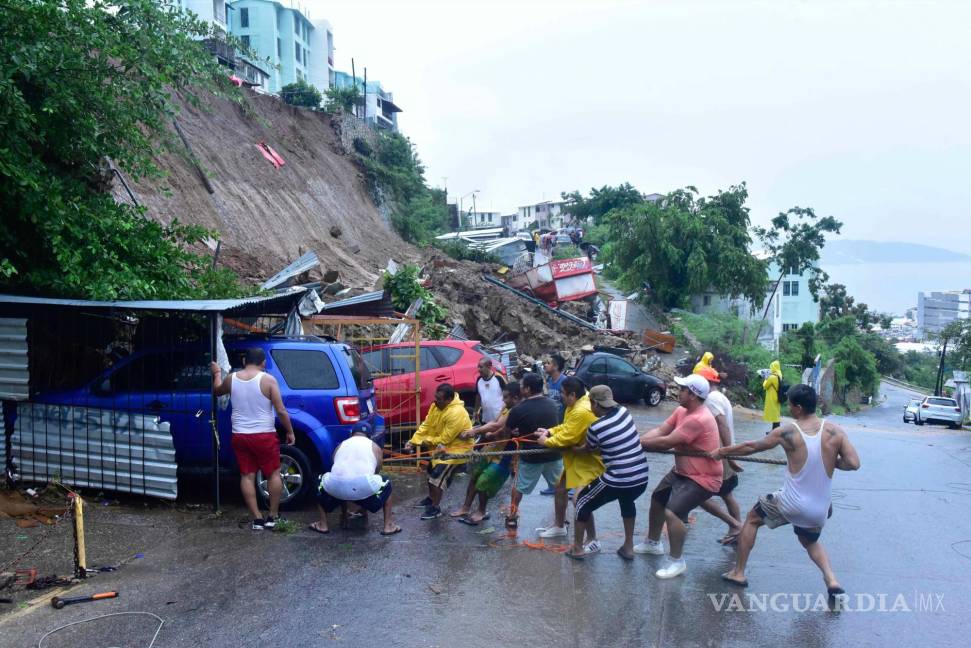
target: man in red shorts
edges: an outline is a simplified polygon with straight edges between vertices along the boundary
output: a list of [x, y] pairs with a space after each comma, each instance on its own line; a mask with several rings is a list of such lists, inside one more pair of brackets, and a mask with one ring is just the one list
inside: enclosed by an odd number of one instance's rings
[[[277, 380], [265, 371], [266, 357], [263, 349], [255, 347], [246, 351], [243, 369], [227, 376], [223, 381], [221, 369], [215, 362], [211, 364], [213, 379], [213, 391], [216, 396], [230, 394], [232, 406], [232, 445], [241, 473], [240, 487], [245, 503], [253, 518], [251, 529], [256, 530], [275, 528], [282, 489], [279, 443], [275, 425], [274, 409], [286, 433], [286, 444], [293, 445], [295, 438], [290, 419], [283, 404]], [[255, 477], [256, 471], [261, 471], [266, 478], [269, 495], [269, 514], [264, 519], [257, 505]]]

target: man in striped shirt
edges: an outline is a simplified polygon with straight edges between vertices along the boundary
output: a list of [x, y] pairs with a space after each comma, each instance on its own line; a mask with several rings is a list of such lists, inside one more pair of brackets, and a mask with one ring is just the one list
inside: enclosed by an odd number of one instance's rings
[[618, 549], [617, 554], [625, 560], [634, 560], [633, 539], [636, 513], [635, 500], [645, 492], [648, 481], [648, 463], [640, 444], [638, 432], [628, 411], [614, 401], [611, 389], [605, 385], [591, 387], [588, 393], [592, 411], [599, 418], [588, 427], [585, 448], [589, 451], [599, 451], [606, 469], [602, 475], [582, 489], [577, 495], [575, 507], [574, 545], [568, 554], [571, 558], [580, 559], [584, 557], [583, 539], [587, 523], [593, 511], [614, 500], [618, 501], [624, 526], [625, 538], [623, 546]]

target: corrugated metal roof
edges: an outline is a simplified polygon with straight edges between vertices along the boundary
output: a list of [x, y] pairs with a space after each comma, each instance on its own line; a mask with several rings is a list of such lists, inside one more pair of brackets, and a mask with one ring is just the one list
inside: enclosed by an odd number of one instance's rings
[[0, 295], [0, 312], [15, 314], [19, 311], [37, 308], [64, 308], [109, 309], [179, 312], [213, 312], [239, 314], [250, 312], [266, 313], [275, 310], [287, 310], [302, 297], [307, 289], [300, 287], [295, 287], [274, 295], [235, 299], [193, 300], [151, 300], [129, 301], [94, 301], [75, 299], [65, 299], [12, 295]]
[[320, 262], [315, 252], [311, 250], [260, 285], [262, 289], [271, 289], [283, 283], [287, 280], [311, 269], [317, 266]]
[[394, 308], [391, 302], [390, 294], [383, 290], [366, 293], [353, 297], [325, 304], [320, 313], [342, 314], [385, 316], [391, 316], [394, 312]]

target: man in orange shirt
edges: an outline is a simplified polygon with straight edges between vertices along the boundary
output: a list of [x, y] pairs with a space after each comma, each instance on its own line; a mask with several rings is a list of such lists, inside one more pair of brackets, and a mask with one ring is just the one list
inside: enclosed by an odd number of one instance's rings
[[[654, 490], [651, 501], [647, 542], [634, 546], [634, 553], [664, 555], [665, 551], [660, 537], [663, 526], [667, 524], [670, 546], [670, 562], [655, 573], [661, 579], [675, 578], [687, 569], [682, 552], [687, 529], [685, 525], [691, 510], [718, 493], [721, 487], [723, 475], [722, 462], [706, 457], [676, 456], [674, 469], [666, 475]], [[641, 446], [646, 450], [669, 450], [710, 453], [720, 447], [717, 422], [704, 403], [709, 394], [709, 382], [695, 373], [685, 378], [675, 378], [675, 382], [680, 386], [679, 397], [680, 406], [662, 425], [641, 436]]]

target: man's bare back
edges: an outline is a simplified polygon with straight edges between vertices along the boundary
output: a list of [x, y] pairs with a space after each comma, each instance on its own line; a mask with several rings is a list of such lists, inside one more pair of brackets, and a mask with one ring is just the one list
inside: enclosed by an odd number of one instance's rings
[[[789, 470], [792, 475], [798, 474], [805, 465], [807, 458], [806, 444], [799, 431], [808, 436], [822, 435], [820, 442], [822, 458], [827, 476], [832, 477], [835, 469], [854, 470], [859, 468], [859, 457], [842, 428], [838, 425], [829, 421], [821, 421], [817, 415], [813, 414], [787, 423], [774, 430], [769, 436], [778, 435], [778, 443], [786, 452]], [[820, 430], [820, 422], [824, 427]]]

